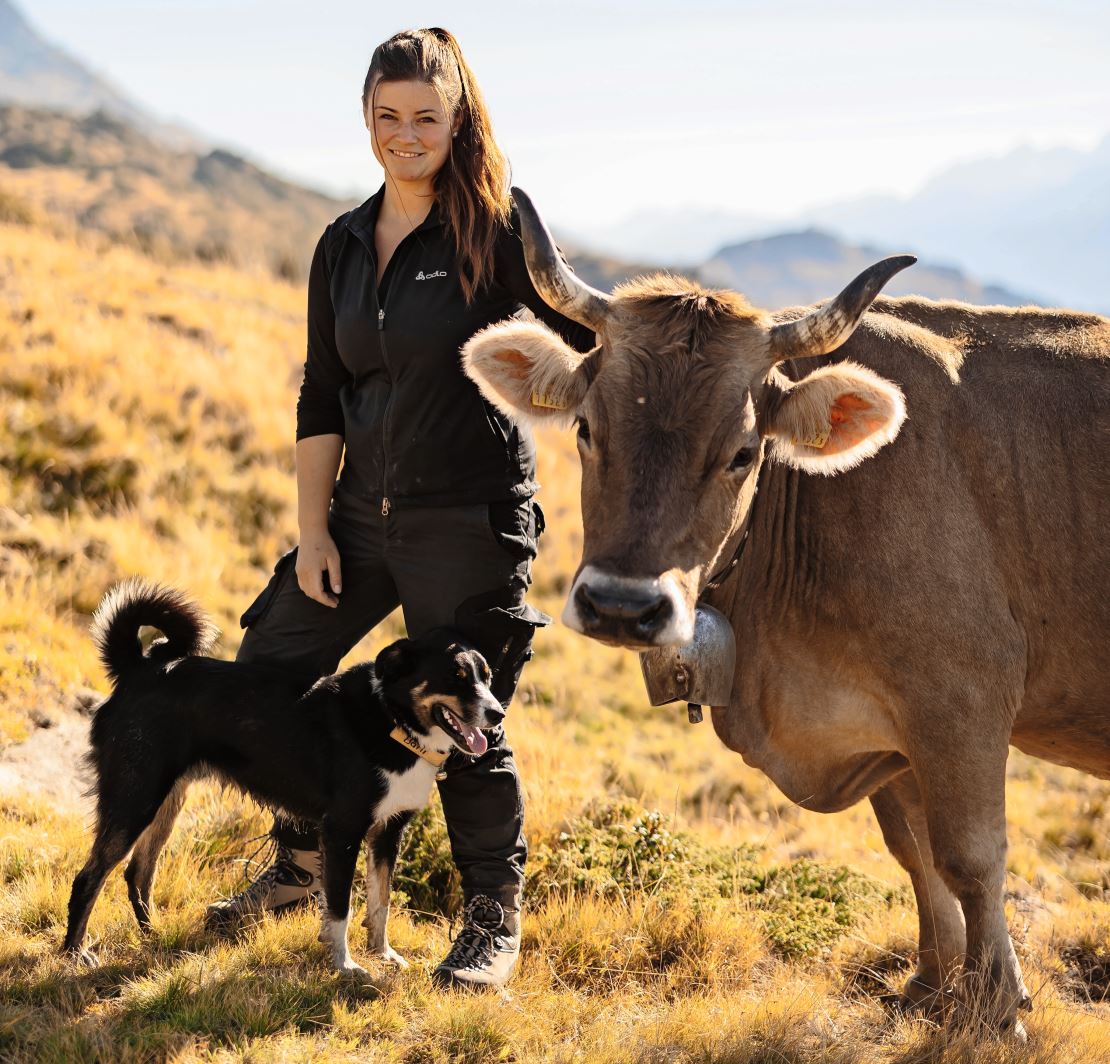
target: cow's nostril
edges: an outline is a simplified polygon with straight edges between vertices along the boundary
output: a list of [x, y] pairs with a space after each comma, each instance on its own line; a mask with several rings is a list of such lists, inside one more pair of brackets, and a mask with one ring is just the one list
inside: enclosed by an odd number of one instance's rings
[[578, 620], [582, 631], [592, 635], [604, 633], [615, 636], [623, 634], [635, 640], [650, 642], [663, 630], [673, 617], [675, 610], [671, 597], [653, 588], [646, 594], [639, 588], [619, 585], [612, 587], [605, 584], [595, 587], [581, 582], [573, 595]]
[[600, 614], [589, 593], [588, 585], [581, 583], [575, 594], [575, 600], [582, 623], [589, 625], [596, 625], [600, 620]]
[[673, 612], [673, 606], [668, 596], [660, 596], [652, 604], [642, 611], [636, 622], [637, 629], [644, 635], [654, 634], [667, 623]]

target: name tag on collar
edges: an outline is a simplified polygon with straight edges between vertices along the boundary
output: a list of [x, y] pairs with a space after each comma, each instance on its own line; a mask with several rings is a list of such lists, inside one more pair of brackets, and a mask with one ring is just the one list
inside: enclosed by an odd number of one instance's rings
[[390, 736], [395, 740], [415, 754], [436, 767], [440, 767], [447, 760], [448, 754], [430, 750], [424, 747], [403, 729], [398, 726], [391, 731]]

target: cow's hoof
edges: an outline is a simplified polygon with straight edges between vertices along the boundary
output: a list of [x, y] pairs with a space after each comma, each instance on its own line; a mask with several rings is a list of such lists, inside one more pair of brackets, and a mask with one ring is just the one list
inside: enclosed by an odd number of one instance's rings
[[998, 1031], [1000, 1037], [1004, 1040], [1024, 1045], [1028, 1042], [1028, 1035], [1025, 1027], [1020, 1019], [1015, 1017], [1001, 1021]]
[[68, 958], [74, 963], [83, 967], [90, 968], [96, 968], [100, 966], [100, 960], [96, 953], [86, 947], [67, 949], [62, 951], [62, 956]]
[[916, 975], [908, 980], [903, 989], [901, 1000], [901, 1007], [904, 1012], [939, 1021], [942, 1020], [950, 1014], [954, 1004], [954, 996], [950, 990], [938, 990]]

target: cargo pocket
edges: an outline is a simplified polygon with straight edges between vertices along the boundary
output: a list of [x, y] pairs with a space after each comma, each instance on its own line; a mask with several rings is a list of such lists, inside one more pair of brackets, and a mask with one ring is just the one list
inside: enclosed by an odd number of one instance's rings
[[536, 557], [538, 533], [542, 528], [542, 513], [532, 499], [520, 501], [502, 501], [489, 503], [486, 507], [486, 518], [490, 536], [494, 542], [518, 561], [532, 560]]
[[298, 548], [294, 547], [278, 560], [268, 584], [242, 615], [240, 619], [241, 628], [246, 629], [255, 625], [268, 611], [276, 597], [278, 589], [288, 573], [294, 570]]
[[507, 707], [513, 696], [523, 668], [533, 654], [531, 644], [536, 629], [551, 624], [551, 617], [527, 603], [510, 606], [489, 605], [489, 595], [482, 595], [466, 601], [457, 608], [455, 620], [457, 628], [485, 657], [493, 675], [490, 689], [501, 704]]

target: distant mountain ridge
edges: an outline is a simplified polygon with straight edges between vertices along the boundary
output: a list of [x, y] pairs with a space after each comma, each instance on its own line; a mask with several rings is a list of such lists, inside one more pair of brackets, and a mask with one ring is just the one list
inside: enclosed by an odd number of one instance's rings
[[1110, 314], [1110, 144], [1109, 135], [1091, 149], [1022, 147], [997, 157], [982, 158], [953, 166], [930, 179], [917, 194], [906, 197], [880, 195], [823, 204], [790, 217], [761, 215], [757, 210], [665, 205], [650, 212], [637, 212], [581, 236], [609, 254], [696, 264], [716, 256], [716, 248], [812, 227], [837, 234], [844, 242], [910, 250], [924, 257], [957, 264], [964, 273], [992, 279], [1001, 290], [1036, 293], [1039, 302]]
[[0, 0], [0, 100], [35, 107], [62, 111], [77, 115], [85, 115], [100, 111], [116, 116], [138, 129], [174, 147], [200, 149], [204, 145], [202, 139], [190, 131], [156, 118], [78, 60], [40, 36], [10, 0]]
[[[771, 308], [810, 303], [833, 296], [858, 273], [893, 251], [853, 244], [816, 228], [787, 233], [724, 246], [696, 271], [705, 283], [728, 287], [743, 293], [754, 305]], [[883, 290], [890, 295], [916, 294], [939, 300], [957, 300], [979, 304], [1024, 305], [1037, 300], [996, 285], [983, 285], [956, 268], [920, 260], [915, 266], [898, 274]]]
[[917, 194], [905, 199], [880, 196], [833, 204], [806, 213], [811, 222], [861, 240], [906, 244], [926, 253], [957, 261], [974, 272], [1042, 293], [1051, 301], [1110, 314], [1110, 135], [1088, 152], [1070, 148], [1040, 149], [1021, 147], [1002, 156], [979, 159], [950, 168], [927, 183]]
[[95, 230], [157, 254], [222, 261], [246, 267], [262, 267], [292, 279], [304, 278], [314, 245], [326, 224], [352, 205], [283, 180], [224, 149], [200, 152], [170, 149], [115, 116], [102, 112], [80, 116], [10, 105], [0, 107], [0, 187], [48, 216], [72, 220], [77, 226]]

